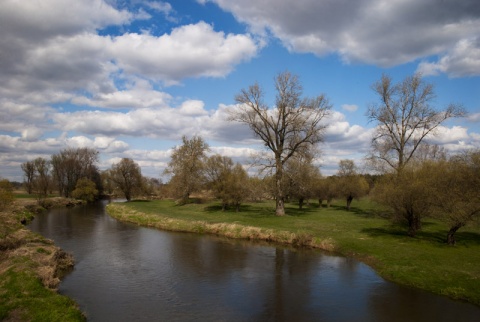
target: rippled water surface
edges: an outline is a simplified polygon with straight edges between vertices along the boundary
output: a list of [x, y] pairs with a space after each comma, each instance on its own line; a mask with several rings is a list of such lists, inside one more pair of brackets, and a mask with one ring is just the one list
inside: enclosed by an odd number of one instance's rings
[[119, 222], [104, 213], [105, 202], [90, 206], [53, 210], [46, 214], [37, 216], [28, 228], [56, 241], [57, 245], [72, 253], [76, 260], [76, 267], [61, 283], [59, 291], [75, 300], [91, 321], [480, 321], [480, 307], [397, 285], [383, 280], [369, 267], [352, 259], [328, 255], [312, 250], [298, 250], [213, 237], [160, 231]]

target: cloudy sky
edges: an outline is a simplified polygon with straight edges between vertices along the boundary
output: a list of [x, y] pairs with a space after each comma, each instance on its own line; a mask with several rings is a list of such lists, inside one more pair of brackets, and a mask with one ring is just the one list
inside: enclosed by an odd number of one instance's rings
[[327, 95], [334, 106], [322, 150], [321, 169], [324, 174], [334, 173], [339, 160], [349, 158], [360, 164], [369, 147], [373, 125], [364, 117], [367, 107], [378, 100], [369, 86], [386, 73], [396, 81], [420, 71], [426, 80], [434, 84], [437, 95], [435, 104], [440, 110], [450, 103], [461, 103], [469, 112], [468, 117], [447, 122], [432, 141], [454, 151], [480, 147], [480, 2], [476, 0], [335, 0], [175, 0], [169, 1], [129, 0], [51, 0], [31, 1], [1, 0], [0, 6], [0, 177], [22, 182], [21, 163], [39, 157], [47, 158], [67, 147], [94, 147], [101, 153], [100, 169], [106, 169], [123, 157], [133, 158], [141, 167], [144, 175], [159, 178], [168, 160], [172, 147], [180, 143], [182, 136], [200, 135], [211, 145], [212, 151], [246, 162], [250, 153], [262, 147], [245, 126], [226, 121], [226, 112], [234, 106], [234, 96], [242, 89], [257, 82], [267, 91], [266, 102], [274, 104], [273, 77], [285, 69], [299, 76], [306, 96]]

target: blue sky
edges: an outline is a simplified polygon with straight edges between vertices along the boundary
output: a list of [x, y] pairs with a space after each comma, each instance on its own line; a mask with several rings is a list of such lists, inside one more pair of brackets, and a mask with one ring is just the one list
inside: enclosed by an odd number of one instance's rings
[[266, 103], [274, 104], [273, 78], [279, 73], [287, 70], [299, 76], [306, 96], [327, 95], [333, 106], [319, 164], [324, 175], [333, 174], [341, 159], [353, 159], [360, 167], [369, 148], [374, 125], [364, 117], [368, 105], [378, 100], [369, 86], [385, 73], [398, 81], [419, 71], [429, 83], [434, 83], [437, 95], [434, 105], [441, 110], [451, 103], [461, 103], [469, 112], [468, 117], [447, 121], [430, 140], [454, 153], [480, 146], [480, 2], [464, 0], [382, 1], [378, 0], [340, 1], [300, 0], [295, 2], [284, 0], [179, 0], [175, 1], [123, 0], [59, 0], [25, 1], [4, 0], [0, 5], [0, 177], [22, 182], [21, 163], [39, 157], [47, 158], [67, 147], [93, 147], [101, 152], [100, 169], [106, 169], [123, 157], [133, 158], [141, 167], [144, 175], [159, 178], [169, 160], [172, 147], [180, 143], [182, 136], [200, 135], [210, 144], [213, 153], [221, 153], [247, 165], [251, 153], [263, 148], [246, 127], [226, 120], [227, 111], [234, 108], [234, 97], [241, 89], [258, 82], [266, 91]]

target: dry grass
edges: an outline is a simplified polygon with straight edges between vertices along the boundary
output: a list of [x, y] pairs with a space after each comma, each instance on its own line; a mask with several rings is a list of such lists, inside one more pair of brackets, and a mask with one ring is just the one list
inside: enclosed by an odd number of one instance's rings
[[315, 237], [311, 234], [304, 231], [294, 232], [275, 229], [271, 229], [234, 223], [227, 223], [223, 222], [217, 223], [212, 223], [205, 221], [193, 221], [164, 217], [153, 214], [149, 214], [137, 211], [127, 206], [119, 204], [110, 204], [107, 206], [108, 212], [111, 216], [120, 220], [134, 223], [149, 227], [172, 231], [202, 233], [218, 235], [238, 239], [265, 241], [297, 246], [306, 246], [331, 251], [335, 250], [333, 239]]

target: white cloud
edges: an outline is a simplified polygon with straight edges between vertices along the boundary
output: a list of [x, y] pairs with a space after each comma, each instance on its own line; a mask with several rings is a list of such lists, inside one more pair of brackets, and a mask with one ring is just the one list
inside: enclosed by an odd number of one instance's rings
[[122, 90], [113, 90], [115, 91], [105, 93], [99, 92], [95, 94], [91, 98], [83, 96], [76, 97], [71, 100], [72, 103], [78, 105], [85, 105], [94, 107], [111, 108], [134, 108], [157, 107], [163, 107], [167, 106], [172, 97], [167, 93], [155, 90], [153, 88], [147, 81], [139, 79], [135, 79], [129, 88]]
[[354, 112], [358, 110], [358, 106], [353, 104], [343, 104], [342, 107], [342, 109], [350, 112]]
[[463, 39], [461, 40], [450, 50], [446, 51], [446, 54], [441, 57], [437, 62], [421, 62], [418, 67], [417, 71], [425, 76], [430, 75], [437, 75], [441, 73], [445, 73], [453, 77], [472, 76], [480, 75], [480, 38]]
[[212, 26], [203, 22], [179, 27], [170, 33], [158, 37], [147, 34], [125, 34], [114, 38], [111, 48], [113, 56], [119, 67], [129, 74], [140, 75], [156, 80], [172, 84], [177, 83], [184, 78], [205, 76], [214, 77], [222, 77], [229, 73], [235, 65], [247, 60], [256, 55], [258, 48], [253, 39], [247, 35], [236, 35], [230, 34], [226, 35], [222, 32], [215, 32]]
[[[245, 0], [241, 2], [229, 0], [209, 0], [216, 3], [223, 9], [233, 13], [238, 20], [247, 23], [254, 32], [264, 35], [266, 29], [280, 39], [289, 50], [299, 52], [309, 52], [320, 56], [332, 53], [340, 55], [345, 62], [360, 62], [382, 66], [393, 66], [433, 55], [441, 55], [439, 65], [428, 67], [437, 71], [444, 71], [453, 76], [480, 74], [478, 51], [480, 47], [477, 41], [471, 41], [477, 36], [480, 29], [480, 7], [476, 1], [464, 1], [463, 2], [427, 0], [422, 1], [384, 0], [333, 1], [299, 0], [294, 3], [288, 0]], [[451, 53], [452, 47], [458, 47]]]
[[179, 112], [180, 113], [187, 116], [194, 116], [207, 115], [208, 113], [204, 108], [204, 104], [202, 101], [196, 100], [188, 100], [184, 102], [180, 105]]
[[73, 136], [65, 140], [65, 145], [69, 147], [80, 148], [87, 147], [96, 149], [100, 152], [107, 153], [114, 153], [123, 152], [127, 150], [128, 144], [122, 141], [116, 140], [112, 138], [104, 137], [99, 137], [91, 138], [84, 136]]

